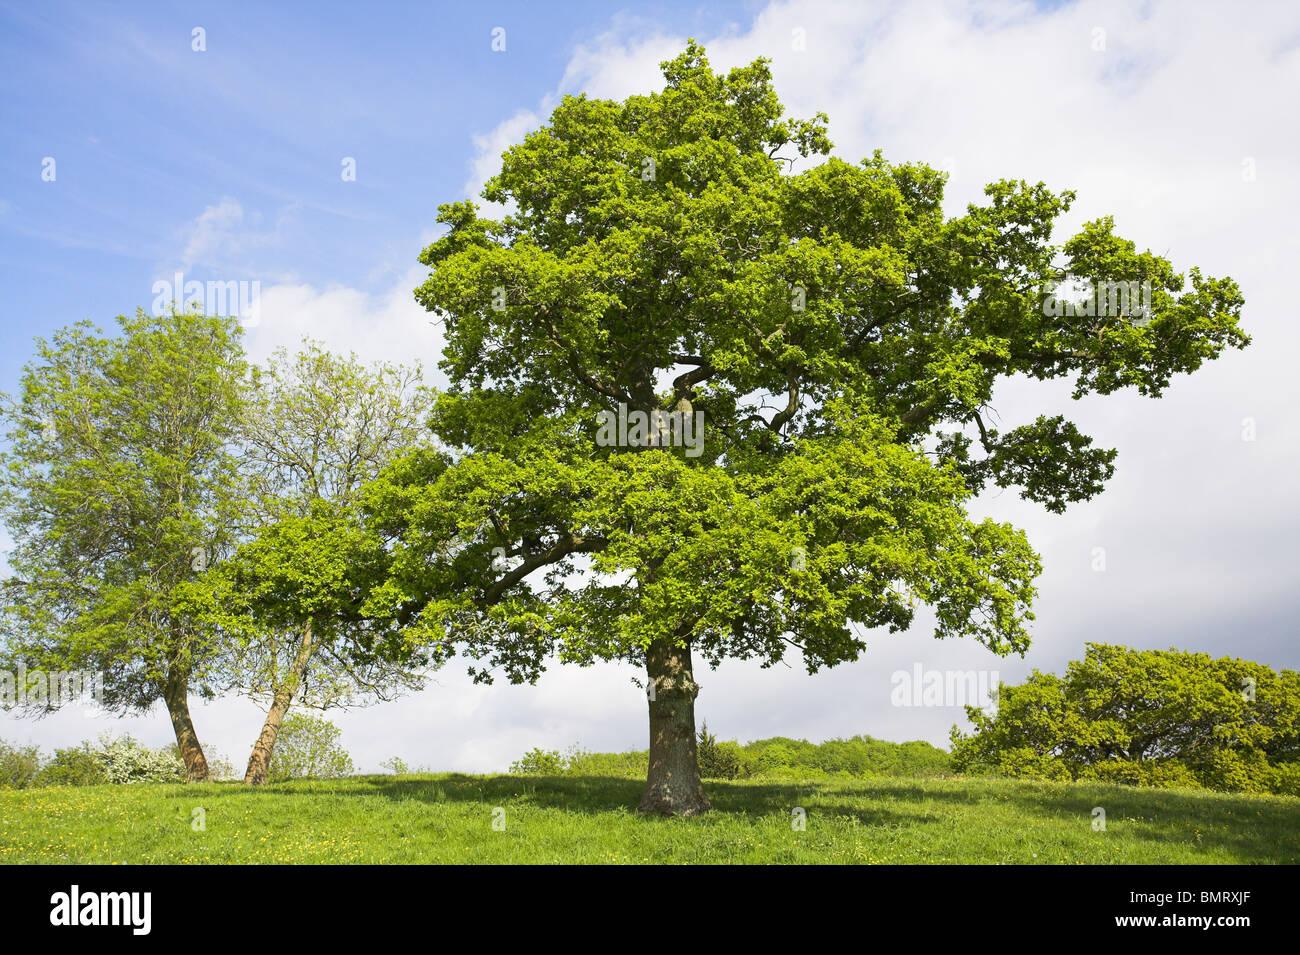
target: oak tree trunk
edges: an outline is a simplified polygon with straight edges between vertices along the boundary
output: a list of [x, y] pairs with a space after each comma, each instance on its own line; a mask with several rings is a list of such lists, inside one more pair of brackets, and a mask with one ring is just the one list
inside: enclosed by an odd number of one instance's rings
[[301, 683], [314, 648], [311, 624], [309, 620], [304, 626], [299, 648], [285, 680], [275, 691], [262, 730], [250, 756], [244, 782], [248, 785], [263, 785], [268, 779], [269, 767], [277, 737], [285, 715]]
[[207, 782], [210, 776], [208, 765], [192, 723], [188, 703], [188, 672], [174, 669], [169, 672], [164, 689], [164, 699], [173, 727], [179, 752], [185, 766], [187, 782]]
[[694, 708], [698, 687], [694, 680], [690, 648], [655, 642], [648, 649], [646, 655], [648, 676], [650, 683], [648, 696], [650, 731], [649, 764], [646, 787], [638, 808], [638, 812], [677, 816], [690, 816], [709, 811], [712, 805], [704, 793], [698, 768]]

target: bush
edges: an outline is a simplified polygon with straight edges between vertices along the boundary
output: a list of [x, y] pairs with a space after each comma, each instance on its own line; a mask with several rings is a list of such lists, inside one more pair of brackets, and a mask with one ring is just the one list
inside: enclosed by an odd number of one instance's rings
[[1203, 788], [1195, 774], [1184, 764], [1177, 760], [1139, 760], [1118, 759], [1081, 768], [1076, 777], [1080, 779], [1090, 779], [1136, 786], [1147, 786], [1159, 788], [1183, 788], [1198, 789]]
[[[703, 726], [696, 747], [702, 778], [729, 779], [760, 777], [775, 779], [860, 778], [875, 776], [943, 776], [953, 771], [948, 753], [921, 740], [899, 744], [861, 736], [819, 744], [779, 737], [740, 745], [732, 741], [719, 741]], [[644, 780], [648, 766], [648, 752], [589, 753], [575, 745], [564, 754], [554, 750], [533, 749], [510, 767], [510, 773], [524, 775], [577, 776], [608, 776]]]
[[[94, 745], [87, 741], [75, 746], [55, 749], [52, 757], [43, 762], [37, 747], [14, 748], [0, 740], [0, 786], [85, 786], [109, 783], [168, 782], [185, 781], [184, 764], [174, 743], [158, 749], [144, 746], [128, 734], [115, 738], [105, 732]], [[234, 777], [233, 764], [214, 750], [210, 750], [207, 758], [213, 779], [229, 779]]]
[[351, 757], [337, 742], [342, 731], [327, 719], [295, 714], [284, 721], [279, 732], [269, 766], [269, 777], [274, 780], [301, 778], [335, 778], [352, 774], [355, 769]]
[[242, 780], [242, 774], [237, 770], [232, 762], [222, 754], [215, 753], [209, 762], [211, 777], [216, 780]]
[[1300, 763], [1293, 762], [1276, 765], [1272, 769], [1272, 778], [1270, 788], [1272, 792], [1283, 795], [1300, 796]]
[[38, 774], [40, 766], [39, 748], [35, 746], [15, 747], [0, 739], [0, 787], [17, 788], [25, 788], [33, 784]]
[[1188, 786], [1249, 793], [1284, 792], [1295, 784], [1290, 770], [1278, 770], [1300, 757], [1300, 672], [1275, 671], [1258, 663], [1179, 651], [1137, 651], [1126, 647], [1089, 643], [1083, 660], [1072, 662], [1063, 676], [1035, 671], [1022, 685], [1001, 685], [996, 711], [966, 707], [975, 731], [968, 734], [952, 728], [953, 761], [958, 770], [1044, 778], [1103, 779], [1135, 785]]
[[380, 763], [380, 767], [387, 770], [395, 776], [418, 775], [427, 775], [435, 773], [433, 769], [425, 765], [411, 766], [400, 757], [394, 756]]
[[[1068, 781], [1074, 778], [1070, 768], [1057, 757], [1053, 755], [1041, 753], [1028, 746], [1020, 746], [1007, 749], [997, 754], [991, 766], [992, 771], [1000, 775], [1018, 778], [1033, 778], [1060, 781]], [[981, 762], [970, 767], [959, 755], [955, 762], [962, 771], [968, 772], [973, 769], [977, 772], [985, 766]]]
[[576, 776], [599, 776], [638, 779], [645, 779], [648, 769], [648, 751], [637, 751], [622, 753], [593, 753], [582, 751], [575, 746], [571, 751], [565, 770], [565, 775]]
[[55, 749], [53, 757], [42, 767], [37, 778], [37, 785], [65, 785], [78, 786], [102, 784], [109, 781], [103, 763], [87, 741], [78, 746]]
[[1274, 768], [1270, 766], [1263, 754], [1257, 751], [1249, 751], [1244, 754], [1233, 750], [1223, 750], [1214, 754], [1202, 771], [1201, 777], [1209, 788], [1225, 791], [1233, 791], [1253, 793], [1268, 792], [1276, 774]]
[[526, 753], [522, 758], [511, 765], [509, 772], [517, 775], [550, 776], [564, 775], [568, 766], [569, 761], [558, 751], [535, 748]]
[[698, 733], [697, 756], [701, 777], [707, 779], [736, 779], [742, 774], [742, 762], [740, 748], [735, 742], [727, 742], [719, 743], [713, 735], [709, 733], [705, 722]]
[[186, 780], [184, 764], [172, 749], [152, 749], [141, 744], [128, 734], [113, 740], [106, 735], [100, 738], [99, 749], [93, 751], [93, 757], [102, 770], [105, 782], [114, 783], [163, 782], [178, 782]]
[[833, 739], [820, 744], [780, 737], [752, 742], [741, 748], [742, 775], [789, 779], [830, 778], [867, 778], [875, 776], [934, 776], [951, 773], [951, 761], [947, 753], [923, 741], [895, 743], [861, 735], [843, 739]]
[[[232, 761], [214, 747], [204, 746], [205, 757], [208, 764], [210, 777], [213, 780], [242, 780], [243, 774], [237, 771]], [[180, 756], [178, 747], [174, 743], [169, 749], [179, 760]]]

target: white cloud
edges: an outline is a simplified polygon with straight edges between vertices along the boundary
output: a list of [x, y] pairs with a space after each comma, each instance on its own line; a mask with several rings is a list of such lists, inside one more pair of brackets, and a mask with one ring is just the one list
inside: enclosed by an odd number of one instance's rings
[[180, 265], [184, 270], [198, 266], [227, 267], [246, 256], [250, 252], [279, 242], [278, 228], [270, 231], [259, 231], [261, 215], [254, 213], [246, 213], [241, 202], [227, 195], [214, 205], [210, 205], [186, 227], [183, 236], [185, 244], [180, 256]]
[[[465, 196], [482, 204], [488, 209], [493, 209], [493, 205], [483, 203], [479, 196], [486, 181], [500, 171], [502, 154], [509, 146], [522, 142], [527, 133], [539, 127], [543, 121], [539, 114], [529, 109], [523, 109], [498, 124], [488, 133], [473, 136], [474, 156], [470, 163], [471, 173], [464, 186]], [[494, 214], [500, 214], [502, 210], [496, 208]]]
[[305, 337], [320, 341], [341, 353], [354, 353], [365, 361], [383, 360], [411, 364], [418, 361], [425, 367], [425, 381], [430, 384], [446, 383], [436, 368], [444, 343], [441, 327], [433, 323], [437, 320], [414, 300], [413, 290], [424, 280], [428, 270], [418, 265], [407, 269], [387, 290], [374, 295], [342, 285], [319, 289], [307, 284], [274, 284], [261, 290], [259, 323], [246, 331], [245, 345], [253, 360], [263, 360], [280, 346], [292, 350]]

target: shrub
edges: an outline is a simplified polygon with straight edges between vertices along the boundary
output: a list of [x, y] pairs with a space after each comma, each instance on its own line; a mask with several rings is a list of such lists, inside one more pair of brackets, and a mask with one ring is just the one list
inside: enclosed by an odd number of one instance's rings
[[774, 778], [803, 779], [829, 777], [863, 778], [875, 776], [936, 776], [951, 773], [951, 760], [946, 752], [923, 741], [895, 743], [862, 735], [843, 739], [833, 739], [820, 744], [780, 737], [755, 741], [741, 748], [742, 776], [759, 775]]
[[341, 732], [333, 723], [323, 718], [295, 714], [286, 719], [280, 729], [269, 766], [269, 777], [274, 780], [301, 778], [334, 778], [349, 775], [355, 771], [351, 756], [337, 743]]
[[128, 734], [112, 739], [106, 735], [100, 738], [99, 748], [93, 751], [93, 758], [100, 764], [106, 783], [165, 782], [185, 781], [184, 763], [169, 748], [152, 749], [141, 744]]
[[1233, 750], [1223, 750], [1214, 754], [1202, 771], [1201, 777], [1209, 788], [1225, 791], [1233, 791], [1255, 793], [1268, 792], [1276, 776], [1274, 768], [1269, 766], [1263, 754], [1257, 751], [1248, 751], [1244, 754]]
[[[214, 747], [204, 745], [204, 752], [211, 779], [224, 781], [235, 780], [242, 780], [244, 773], [237, 771], [231, 760]], [[174, 742], [167, 748], [177, 759], [181, 759], [179, 749]]]
[[509, 771], [512, 775], [553, 776], [564, 775], [569, 761], [557, 750], [543, 750], [539, 748], [534, 748], [526, 753], [521, 759], [512, 764]]
[[[937, 776], [953, 771], [948, 753], [921, 740], [899, 744], [861, 736], [819, 744], [779, 737], [740, 745], [731, 741], [718, 741], [704, 725], [696, 745], [702, 778], [725, 779], [760, 777], [775, 779], [857, 778], [875, 776]], [[648, 752], [589, 753], [574, 745], [564, 754], [554, 750], [533, 749], [510, 767], [511, 774], [566, 776], [606, 776], [644, 779], [648, 765]]]
[[1090, 779], [1136, 786], [1147, 786], [1159, 788], [1203, 788], [1195, 773], [1179, 760], [1139, 760], [1117, 759], [1081, 768], [1076, 778]]
[[[997, 754], [993, 761], [992, 769], [998, 774], [1018, 778], [1035, 778], [1051, 780], [1067, 781], [1072, 779], [1073, 775], [1070, 768], [1056, 756], [1039, 752], [1034, 747], [1021, 746], [1008, 749]], [[969, 768], [959, 761], [964, 770]]]
[[109, 781], [103, 762], [87, 741], [77, 746], [55, 749], [53, 757], [42, 767], [37, 778], [36, 785], [63, 785], [80, 786], [101, 784]]
[[1282, 763], [1272, 768], [1272, 778], [1270, 788], [1272, 792], [1283, 795], [1300, 796], [1300, 763], [1293, 762], [1291, 763]]
[[582, 751], [574, 747], [565, 769], [565, 774], [573, 776], [600, 776], [639, 779], [645, 779], [648, 769], [648, 751], [637, 751], [621, 753], [593, 753]]
[[739, 746], [734, 742], [718, 742], [715, 736], [709, 733], [706, 721], [699, 731], [697, 745], [697, 756], [701, 777], [707, 779], [736, 779], [742, 774], [742, 763]]
[[1277, 770], [1300, 757], [1300, 672], [1275, 671], [1258, 663], [1179, 651], [1138, 651], [1126, 647], [1089, 643], [1083, 660], [1072, 662], [1063, 676], [1035, 671], [1020, 685], [1002, 684], [995, 712], [966, 707], [974, 729], [970, 735], [952, 728], [953, 761], [958, 770], [1044, 778], [1086, 778], [1155, 786], [1202, 786], [1222, 791], [1279, 792], [1292, 783], [1290, 772]]
[[38, 774], [40, 766], [39, 748], [35, 746], [17, 747], [0, 740], [0, 787], [25, 788], [32, 785]]
[[394, 756], [380, 763], [380, 767], [387, 770], [396, 776], [417, 775], [428, 775], [436, 772], [430, 767], [423, 764], [412, 766], [399, 757]]

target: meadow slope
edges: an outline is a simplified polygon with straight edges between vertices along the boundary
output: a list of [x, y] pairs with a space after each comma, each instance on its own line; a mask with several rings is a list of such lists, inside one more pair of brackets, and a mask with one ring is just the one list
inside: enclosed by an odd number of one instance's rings
[[[632, 811], [642, 788], [639, 781], [608, 777], [433, 776], [368, 776], [274, 784], [253, 791], [235, 782], [199, 785], [143, 784], [0, 791], [0, 863], [896, 863], [1077, 864], [1295, 863], [1300, 860], [1300, 799], [1078, 783], [1067, 784], [985, 779], [875, 779], [834, 782], [711, 782], [707, 787], [716, 811], [697, 819], [642, 818]], [[806, 830], [792, 826], [795, 806], [806, 811]], [[1094, 808], [1105, 809], [1105, 831], [1094, 829]]]

